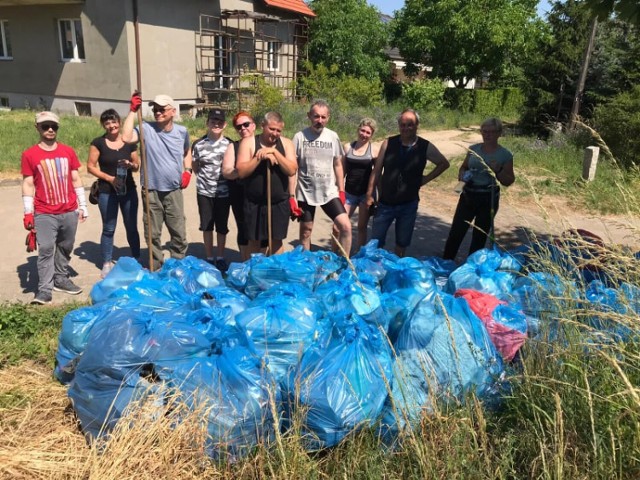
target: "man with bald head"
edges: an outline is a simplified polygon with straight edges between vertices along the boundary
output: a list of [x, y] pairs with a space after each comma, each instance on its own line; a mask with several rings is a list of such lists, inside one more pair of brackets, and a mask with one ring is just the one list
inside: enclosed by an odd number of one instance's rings
[[[420, 188], [441, 175], [450, 165], [448, 161], [434, 145], [417, 135], [420, 118], [415, 110], [407, 108], [398, 117], [399, 135], [390, 137], [383, 142], [371, 176], [367, 192], [367, 205], [374, 205], [374, 192], [377, 188], [379, 201], [372, 228], [372, 239], [377, 239], [379, 248], [384, 248], [387, 232], [391, 225], [395, 220], [395, 253], [402, 258], [411, 242], [417, 214]], [[436, 166], [428, 173], [423, 174], [428, 160]]]

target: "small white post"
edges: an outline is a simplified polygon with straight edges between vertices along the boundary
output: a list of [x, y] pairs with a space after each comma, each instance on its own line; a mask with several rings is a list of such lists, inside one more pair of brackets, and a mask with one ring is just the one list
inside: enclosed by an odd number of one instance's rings
[[599, 154], [599, 147], [595, 146], [590, 146], [585, 149], [583, 162], [582, 177], [585, 181], [593, 181], [595, 177]]

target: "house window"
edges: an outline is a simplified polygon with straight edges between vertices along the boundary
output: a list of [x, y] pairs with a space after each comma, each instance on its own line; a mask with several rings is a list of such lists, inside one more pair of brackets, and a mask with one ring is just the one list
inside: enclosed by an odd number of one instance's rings
[[231, 42], [229, 37], [221, 36], [216, 36], [214, 40], [214, 48], [215, 54], [214, 67], [217, 75], [214, 81], [216, 88], [230, 88], [231, 82], [231, 74], [233, 70], [231, 48]]
[[77, 115], [82, 116], [90, 116], [92, 115], [91, 104], [86, 102], [75, 102], [74, 101], [77, 114]]
[[0, 59], [12, 59], [12, 52], [9, 32], [8, 21], [4, 20], [0, 20]]
[[61, 55], [63, 61], [79, 62], [85, 60], [85, 56], [84, 43], [81, 23], [79, 19], [60, 19], [59, 24]]
[[267, 69], [272, 70], [279, 70], [279, 55], [281, 44], [280, 42], [267, 42]]

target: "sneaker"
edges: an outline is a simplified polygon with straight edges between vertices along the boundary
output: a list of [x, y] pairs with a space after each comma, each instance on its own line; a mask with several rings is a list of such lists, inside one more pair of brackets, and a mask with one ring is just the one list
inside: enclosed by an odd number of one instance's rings
[[63, 279], [54, 284], [53, 291], [63, 292], [72, 295], [77, 295], [82, 293], [83, 289], [76, 285], [68, 278], [63, 278]]
[[228, 268], [229, 268], [227, 263], [224, 258], [220, 257], [215, 261], [215, 266], [220, 272], [225, 273], [227, 272]]
[[109, 273], [112, 269], [114, 265], [112, 261], [104, 263], [101, 272], [101, 278], [104, 279]]
[[48, 304], [52, 302], [52, 296], [51, 292], [41, 291], [39, 291], [35, 296], [33, 300], [29, 303], [33, 304], [42, 305]]

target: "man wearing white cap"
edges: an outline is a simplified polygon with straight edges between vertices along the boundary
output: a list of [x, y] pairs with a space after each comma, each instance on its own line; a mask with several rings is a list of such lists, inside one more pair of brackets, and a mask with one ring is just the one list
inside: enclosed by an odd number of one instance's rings
[[[153, 110], [155, 122], [142, 122], [147, 166], [146, 171], [148, 178], [144, 178], [144, 168], [141, 174], [142, 194], [143, 202], [149, 201], [150, 218], [147, 218], [147, 211], [143, 208], [143, 222], [145, 234], [148, 243], [150, 227], [152, 244], [147, 246], [152, 250], [153, 261], [150, 270], [157, 270], [162, 266], [164, 259], [161, 243], [162, 224], [166, 224], [170, 237], [169, 247], [171, 258], [184, 259], [188, 245], [186, 234], [183, 193], [181, 191], [189, 185], [192, 172], [192, 159], [189, 136], [186, 128], [173, 122], [176, 111], [174, 100], [167, 95], [157, 95], [149, 104]], [[128, 143], [138, 143], [140, 125], [134, 129], [135, 114], [141, 108], [142, 100], [137, 92], [131, 96], [130, 111], [125, 120], [122, 131], [122, 139]]]
[[88, 212], [83, 184], [78, 172], [81, 165], [73, 149], [57, 141], [57, 133], [59, 126], [59, 117], [51, 112], [45, 111], [37, 114], [35, 120], [40, 142], [24, 151], [21, 158], [22, 194], [24, 209], [23, 226], [32, 233], [37, 232], [38, 258], [37, 262], [38, 276], [38, 290], [31, 304], [49, 304], [52, 300], [52, 290], [75, 295], [79, 294], [83, 291], [69, 279], [68, 267], [75, 240], [78, 222], [84, 222], [88, 216]]

